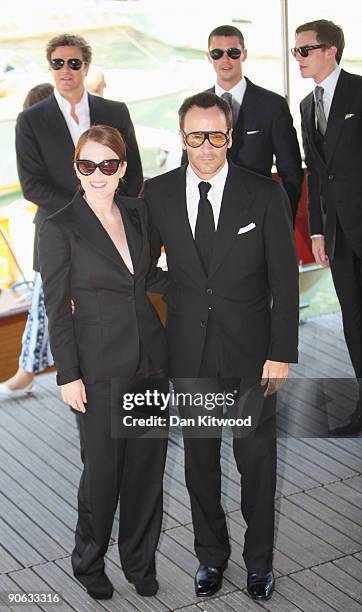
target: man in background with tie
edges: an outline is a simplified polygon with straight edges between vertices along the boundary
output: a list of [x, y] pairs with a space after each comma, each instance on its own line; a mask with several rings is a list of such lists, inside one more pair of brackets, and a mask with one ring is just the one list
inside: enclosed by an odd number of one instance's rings
[[343, 30], [329, 20], [318, 20], [303, 24], [296, 29], [295, 47], [291, 50], [298, 63], [302, 77], [314, 79], [315, 89], [301, 103], [303, 142], [308, 175], [308, 204], [312, 249], [316, 262], [325, 267], [330, 266], [335, 288], [341, 307], [345, 338], [359, 387], [359, 398], [355, 410], [349, 418], [330, 432], [334, 435], [347, 436], [362, 432], [362, 76], [347, 73], [339, 66], [344, 48]]
[[[144, 188], [144, 197], [149, 207], [153, 229], [151, 242], [156, 260], [159, 256], [160, 246], [164, 245], [167, 257], [169, 286], [164, 297], [167, 304], [167, 332], [170, 355], [170, 371], [176, 393], [200, 395], [206, 400], [226, 391], [238, 391], [241, 383], [248, 392], [229, 410], [242, 409], [243, 397], [252, 398], [245, 409], [252, 422], [250, 434], [241, 428], [234, 428], [234, 454], [238, 470], [242, 476], [242, 510], [247, 526], [243, 556], [248, 570], [247, 586], [250, 596], [257, 600], [269, 599], [274, 589], [272, 566], [274, 530], [274, 500], [276, 467], [275, 416], [275, 387], [288, 376], [288, 363], [297, 361], [298, 311], [298, 271], [288, 198], [278, 183], [227, 162], [227, 152], [232, 146], [232, 118], [229, 104], [213, 93], [203, 92], [185, 100], [179, 111], [181, 143], [188, 154], [189, 164], [147, 181]], [[221, 499], [220, 445], [222, 427], [195, 427], [183, 428], [186, 483], [190, 496], [195, 538], [195, 549], [200, 565], [195, 578], [196, 596], [209, 597], [220, 589], [230, 553], [229, 539]], [[177, 402], [181, 417], [213, 416], [219, 418], [223, 415], [223, 404], [200, 406], [191, 401]]]
[[[232, 108], [233, 124], [233, 141], [228, 153], [228, 158], [235, 164], [270, 177], [274, 158], [279, 176], [288, 195], [294, 224], [301, 192], [303, 176], [299, 146], [288, 104], [282, 96], [256, 85], [243, 75], [242, 66], [247, 57], [247, 52], [241, 31], [234, 26], [224, 25], [216, 28], [210, 33], [208, 40], [208, 58], [215, 71], [217, 79], [214, 87], [208, 90], [226, 99]], [[185, 154], [182, 161], [186, 161]]]

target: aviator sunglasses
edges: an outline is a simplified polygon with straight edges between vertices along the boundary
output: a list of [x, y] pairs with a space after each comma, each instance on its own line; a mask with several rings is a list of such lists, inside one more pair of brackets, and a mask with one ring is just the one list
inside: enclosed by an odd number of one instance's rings
[[72, 70], [77, 71], [82, 67], [83, 63], [83, 61], [77, 58], [71, 58], [67, 60], [65, 60], [61, 58], [55, 58], [50, 60], [50, 65], [52, 69], [56, 71], [61, 69], [64, 65], [66, 62], [68, 67]]
[[207, 139], [212, 146], [216, 148], [220, 148], [224, 146], [229, 140], [228, 134], [218, 131], [200, 131], [198, 132], [192, 132], [187, 134], [182, 132], [186, 144], [193, 148], [197, 148], [203, 145], [206, 139]]
[[88, 176], [94, 173], [97, 167], [104, 175], [109, 176], [114, 175], [117, 171], [123, 160], [117, 159], [110, 159], [104, 160], [98, 164], [92, 161], [79, 159], [75, 161], [75, 165], [80, 173], [85, 176]]
[[234, 60], [240, 58], [242, 51], [241, 49], [237, 48], [233, 48], [221, 49], [217, 48], [209, 51], [210, 57], [214, 60], [219, 60], [224, 54], [226, 52], [229, 58], [234, 59]]
[[328, 46], [325, 44], [318, 44], [314, 45], [308, 45], [299, 47], [291, 48], [291, 52], [294, 58], [295, 57], [296, 58], [298, 52], [300, 56], [304, 58], [308, 57], [310, 51], [314, 50], [315, 49], [320, 49], [325, 48]]

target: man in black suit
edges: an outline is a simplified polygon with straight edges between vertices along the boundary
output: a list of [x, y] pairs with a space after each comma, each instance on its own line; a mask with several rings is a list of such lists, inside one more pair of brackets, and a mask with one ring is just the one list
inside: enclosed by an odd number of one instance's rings
[[232, 106], [233, 124], [233, 142], [228, 151], [228, 157], [233, 163], [263, 175], [270, 177], [274, 156], [278, 173], [289, 198], [294, 225], [301, 192], [303, 176], [299, 146], [291, 115], [286, 101], [282, 96], [256, 85], [242, 74], [242, 64], [247, 58], [243, 35], [235, 26], [224, 25], [216, 28], [210, 33], [208, 40], [208, 58], [214, 68], [217, 78], [215, 86], [208, 90], [224, 98]]
[[313, 78], [316, 88], [301, 103], [303, 141], [308, 175], [308, 203], [312, 249], [316, 262], [325, 267], [330, 266], [336, 291], [341, 307], [345, 337], [351, 360], [359, 385], [359, 398], [354, 413], [343, 423], [330, 432], [335, 435], [350, 435], [362, 432], [362, 172], [362, 77], [342, 70], [339, 65], [344, 47], [344, 36], [341, 28], [329, 20], [318, 20], [300, 25], [296, 30], [296, 46], [292, 52], [298, 63], [303, 78]]
[[[170, 367], [176, 393], [216, 393], [237, 388], [241, 380], [244, 391], [250, 379], [248, 392], [258, 406], [249, 407], [254, 427], [249, 436], [234, 428], [234, 456], [243, 481], [242, 511], [247, 524], [244, 557], [248, 572], [248, 591], [254, 599], [269, 599], [274, 589], [272, 566], [276, 448], [274, 422], [275, 395], [270, 395], [276, 384], [288, 376], [288, 363], [297, 361], [298, 309], [298, 273], [288, 197], [278, 183], [227, 162], [227, 151], [232, 146], [231, 113], [228, 103], [214, 94], [205, 91], [185, 100], [179, 111], [182, 144], [188, 155], [189, 164], [145, 182], [144, 196], [149, 206], [153, 227], [153, 247], [157, 257], [161, 244], [165, 246], [169, 273], [169, 287], [164, 298], [168, 307], [166, 328], [170, 353]], [[200, 565], [195, 578], [196, 594], [201, 597], [211, 596], [220, 589], [230, 550], [224, 512], [221, 504], [220, 429], [192, 428], [184, 431], [186, 481], [190, 497], [195, 536], [195, 549]], [[178, 406], [182, 416], [197, 416], [196, 403]], [[223, 408], [219, 406], [210, 411], [205, 404], [204, 414], [221, 417]], [[265, 399], [261, 378], [268, 383]], [[235, 409], [242, 410], [243, 393]], [[258, 409], [262, 411], [260, 428], [256, 413]]]
[[92, 49], [83, 38], [75, 35], [61, 34], [51, 39], [47, 45], [46, 55], [55, 84], [54, 94], [48, 99], [21, 113], [18, 117], [16, 127], [16, 149], [19, 177], [24, 197], [38, 206], [35, 222], [34, 270], [39, 271], [37, 252], [37, 240], [39, 228], [45, 218], [67, 204], [75, 194], [78, 184], [73, 166], [74, 147], [81, 133], [94, 124], [104, 124], [117, 128], [126, 141], [128, 166], [122, 191], [127, 196], [137, 196], [142, 186], [142, 168], [133, 126], [127, 107], [124, 103], [104, 99], [87, 93], [84, 84], [92, 58]]

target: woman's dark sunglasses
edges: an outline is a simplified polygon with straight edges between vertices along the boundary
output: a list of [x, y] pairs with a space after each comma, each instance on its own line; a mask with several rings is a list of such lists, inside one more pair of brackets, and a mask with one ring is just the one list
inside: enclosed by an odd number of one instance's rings
[[187, 145], [193, 148], [197, 148], [203, 145], [206, 139], [207, 139], [212, 146], [216, 148], [220, 148], [224, 146], [228, 143], [229, 138], [227, 133], [216, 131], [200, 131], [198, 132], [192, 132], [187, 134], [183, 132], [184, 139]]
[[97, 167], [105, 175], [109, 176], [114, 175], [117, 171], [122, 160], [118, 159], [112, 159], [104, 160], [97, 164], [93, 161], [80, 159], [75, 161], [76, 166], [79, 172], [84, 176], [88, 176], [94, 173]]
[[210, 57], [214, 60], [219, 60], [224, 54], [226, 52], [229, 58], [233, 59], [237, 59], [241, 57], [242, 50], [238, 48], [234, 48], [222, 49], [217, 48], [209, 51]]
[[66, 60], [59, 58], [55, 58], [50, 60], [50, 65], [52, 69], [56, 71], [61, 69], [64, 65], [66, 62], [68, 67], [72, 70], [77, 71], [82, 67], [83, 63], [83, 61], [77, 58], [71, 58], [67, 60]]
[[291, 48], [291, 52], [293, 57], [297, 57], [298, 52], [300, 56], [304, 58], [308, 57], [310, 51], [316, 49], [320, 49], [325, 48], [328, 46], [325, 44], [317, 44], [315, 45], [309, 45], [293, 48]]

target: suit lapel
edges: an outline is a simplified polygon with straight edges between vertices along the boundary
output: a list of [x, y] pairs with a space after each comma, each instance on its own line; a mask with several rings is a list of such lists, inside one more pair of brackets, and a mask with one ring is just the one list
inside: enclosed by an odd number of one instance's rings
[[62, 156], [66, 159], [73, 159], [74, 151], [74, 144], [64, 117], [53, 93], [46, 102], [45, 109], [45, 115], [51, 136], [52, 146], [56, 145], [57, 141], [62, 143]]
[[145, 229], [142, 225], [140, 215], [136, 205], [134, 207], [130, 201], [126, 200], [120, 196], [114, 199], [121, 213], [126, 235], [128, 245], [133, 265], [135, 275], [136, 274], [142, 250], [143, 242], [148, 239], [145, 233]]
[[247, 214], [254, 197], [246, 188], [239, 171], [234, 165], [229, 163], [229, 169], [224, 189], [221, 205], [219, 220], [214, 245], [213, 254], [210, 266], [209, 277], [213, 275], [222, 263], [237, 236], [239, 228], [244, 224], [244, 220]]
[[186, 266], [190, 270], [190, 274], [195, 274], [199, 278], [201, 274], [205, 279], [205, 273], [197, 251], [194, 239], [189, 222], [186, 201], [186, 172], [187, 166], [182, 166], [176, 171], [173, 179], [164, 195], [167, 205], [164, 210], [170, 217], [170, 225], [174, 230], [174, 234], [175, 248], [179, 249]]
[[[105, 257], [112, 261], [118, 268], [122, 268], [130, 277], [131, 274], [124, 261], [108, 234], [95, 214], [84, 200], [79, 192], [73, 200], [73, 208], [74, 212], [73, 223], [73, 229], [84, 241], [90, 244], [92, 248], [97, 250]], [[134, 221], [129, 218], [134, 216], [129, 214], [127, 205], [123, 206], [122, 198], [117, 199], [117, 205], [120, 209], [125, 228], [126, 235], [134, 267], [135, 273], [138, 260], [137, 250], [141, 248], [142, 240], [141, 234], [137, 239], [135, 229], [133, 229]]]
[[109, 108], [105, 114], [105, 107], [104, 100], [98, 96], [93, 95], [88, 93], [88, 99], [90, 115], [90, 125], [103, 124], [108, 125], [110, 120], [109, 113]]
[[256, 100], [256, 93], [257, 89], [251, 81], [245, 77], [246, 81], [246, 87], [236, 124], [233, 131], [233, 142], [230, 151], [230, 157], [233, 161], [242, 147], [245, 136], [245, 118], [253, 113], [253, 109], [257, 103]]
[[349, 108], [349, 101], [353, 94], [353, 93], [348, 86], [348, 74], [342, 70], [339, 77], [334, 94], [328, 119], [327, 128], [325, 135], [325, 141], [326, 159], [328, 163], [331, 159], [338, 144], [339, 137], [345, 122], [345, 115]]

